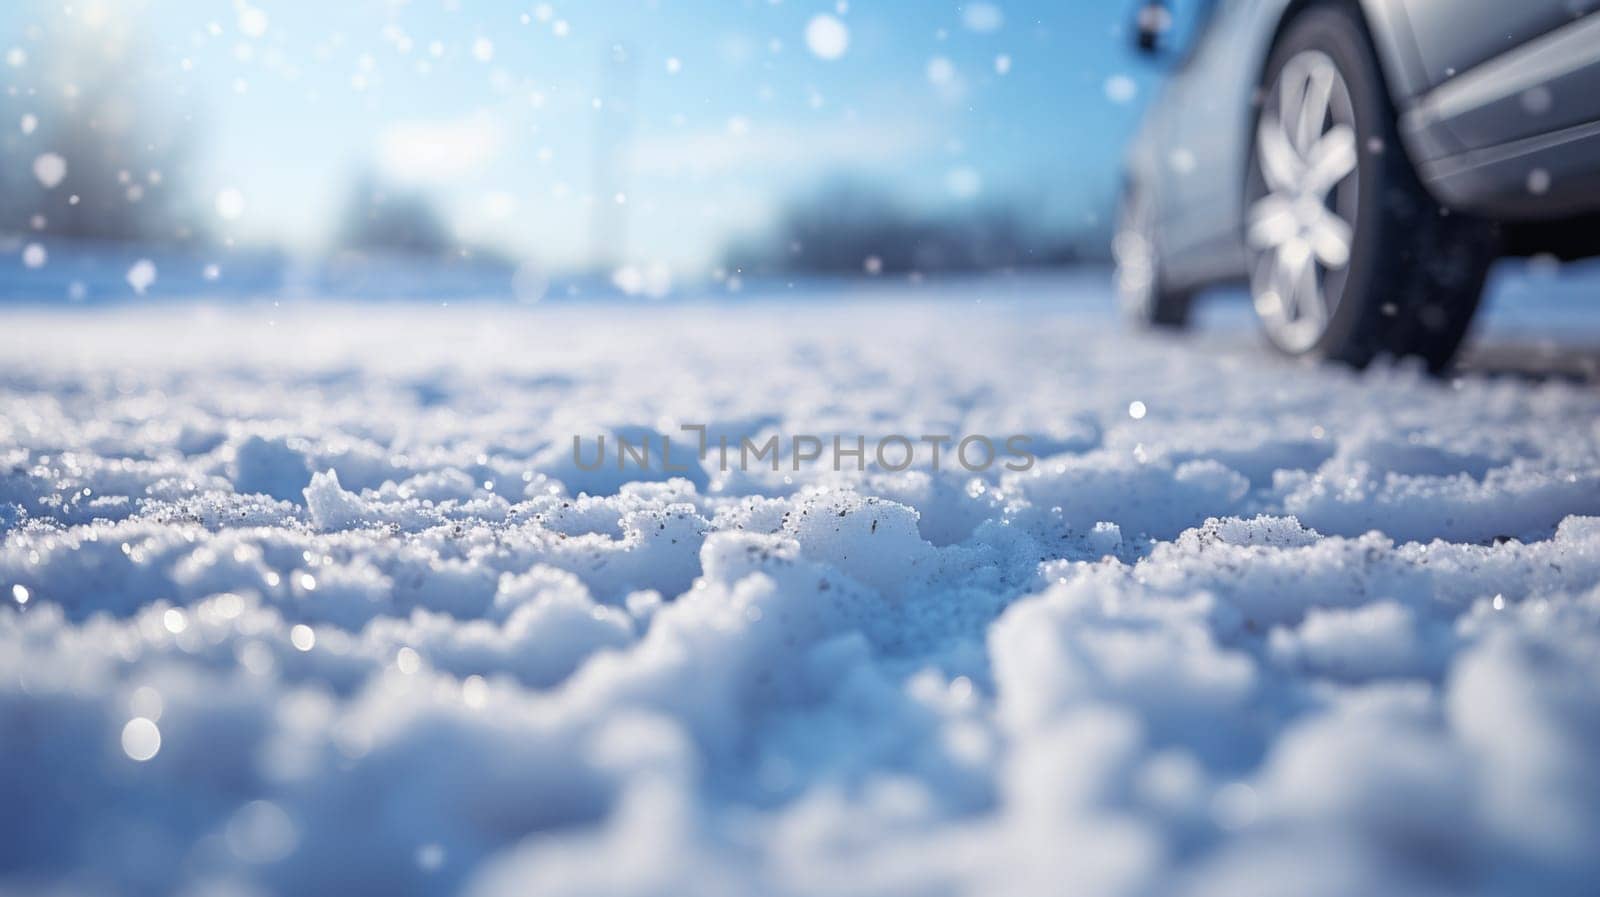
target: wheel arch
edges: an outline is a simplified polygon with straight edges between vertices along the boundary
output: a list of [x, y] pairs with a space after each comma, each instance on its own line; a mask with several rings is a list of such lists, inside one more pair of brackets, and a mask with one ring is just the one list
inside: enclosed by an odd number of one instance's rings
[[1307, 9], [1319, 6], [1341, 6], [1355, 12], [1375, 49], [1385, 87], [1397, 108], [1405, 108], [1410, 100], [1426, 91], [1430, 85], [1401, 0], [1266, 0], [1275, 22], [1270, 39], [1261, 44], [1254, 64], [1256, 84], [1262, 83], [1273, 49], [1292, 20]]

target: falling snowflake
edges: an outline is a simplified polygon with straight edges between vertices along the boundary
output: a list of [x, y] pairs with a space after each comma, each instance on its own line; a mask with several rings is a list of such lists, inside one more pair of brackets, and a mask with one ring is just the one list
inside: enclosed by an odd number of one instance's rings
[[218, 216], [225, 220], [232, 221], [241, 217], [245, 209], [245, 201], [241, 192], [237, 189], [229, 187], [219, 191], [215, 199], [215, 208]]
[[981, 178], [977, 171], [970, 167], [964, 166], [950, 170], [946, 175], [945, 185], [948, 192], [954, 197], [960, 199], [969, 199], [978, 195], [982, 185]]
[[968, 30], [979, 33], [991, 33], [999, 30], [1003, 25], [1004, 17], [1000, 9], [992, 3], [979, 2], [968, 4], [964, 10], [962, 20], [964, 25]]
[[805, 30], [805, 41], [812, 54], [823, 60], [834, 60], [843, 56], [849, 46], [849, 30], [843, 22], [831, 15], [821, 14], [810, 19]]
[[671, 291], [672, 279], [670, 269], [662, 263], [653, 263], [646, 266], [626, 265], [614, 271], [611, 278], [613, 286], [630, 296], [642, 295], [651, 298], [661, 298]]
[[127, 722], [122, 731], [121, 740], [122, 748], [128, 757], [138, 762], [144, 762], [150, 760], [160, 751], [161, 737], [159, 729], [153, 720], [143, 717], [135, 717]]
[[1107, 78], [1103, 87], [1105, 95], [1110, 101], [1120, 104], [1127, 103], [1134, 99], [1137, 94], [1137, 84], [1128, 76], [1119, 74]]
[[53, 189], [61, 183], [67, 172], [67, 163], [60, 155], [52, 152], [47, 152], [36, 157], [33, 163], [32, 170], [39, 183], [47, 189]]
[[1531, 115], [1542, 115], [1550, 111], [1553, 104], [1553, 96], [1547, 86], [1539, 85], [1522, 92], [1519, 96], [1519, 101], [1524, 111]]
[[238, 9], [237, 28], [245, 37], [258, 38], [264, 35], [268, 29], [269, 22], [265, 12], [259, 8], [248, 5], [240, 5]]
[[135, 292], [141, 295], [156, 281], [157, 277], [156, 265], [148, 259], [140, 259], [133, 264], [126, 273], [126, 279]]

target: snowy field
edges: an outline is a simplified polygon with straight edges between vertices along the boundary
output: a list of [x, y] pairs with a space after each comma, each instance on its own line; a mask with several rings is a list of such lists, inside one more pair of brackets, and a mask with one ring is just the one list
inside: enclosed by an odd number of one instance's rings
[[[1592, 384], [1473, 375], [1438, 383], [1405, 369], [1353, 374], [1275, 361], [1236, 325], [1185, 343], [1126, 334], [1110, 320], [1099, 288], [966, 285], [932, 296], [846, 293], [816, 304], [781, 301], [674, 306], [324, 306], [5, 311], [0, 352], [0, 889], [17, 894], [725, 894], [1372, 895], [1592, 893], [1600, 865], [1600, 396]], [[685, 423], [725, 436], [1026, 435], [1039, 461], [1025, 472], [799, 470], [589, 471], [572, 459], [573, 435], [675, 433]]]

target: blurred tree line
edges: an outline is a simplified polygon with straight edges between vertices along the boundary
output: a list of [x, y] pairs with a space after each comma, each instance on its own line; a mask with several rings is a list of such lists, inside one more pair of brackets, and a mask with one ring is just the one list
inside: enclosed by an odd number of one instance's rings
[[[142, 53], [149, 42], [132, 28], [110, 26], [26, 34], [26, 63], [9, 67], [0, 100], [0, 236], [114, 242], [185, 249], [210, 247], [216, 239], [213, 197], [199, 193], [192, 174], [204, 131], [203, 119], [182, 82]], [[725, 251], [726, 266], [751, 274], [800, 272], [837, 274], [976, 271], [1078, 262], [1091, 242], [1042, 229], [1038, 216], [1014, 201], [966, 202], [934, 214], [908, 206], [869, 178], [836, 174], [794, 197], [781, 212], [768, 236], [742, 240]], [[370, 172], [356, 174], [333, 235], [333, 260], [349, 271], [400, 255], [511, 270], [513, 262], [485, 249], [463, 246], [430, 196], [389, 182]], [[263, 246], [256, 254], [282, 254]]]
[[1020, 267], [1068, 265], [1086, 260], [1078, 238], [1043, 232], [1017, 204], [999, 201], [966, 205], [941, 213], [922, 213], [907, 207], [888, 191], [865, 177], [835, 174], [790, 198], [768, 237], [733, 243], [723, 257], [728, 268], [746, 273], [791, 273], [836, 274], [984, 271]]
[[[27, 43], [25, 64], [9, 68], [6, 86], [0, 93], [0, 235], [118, 242], [177, 248], [208, 245], [214, 239], [211, 201], [197, 193], [190, 169], [201, 145], [202, 121], [182, 86], [152, 72], [135, 32], [109, 24], [93, 30], [46, 31]], [[423, 193], [394, 188], [370, 172], [355, 176], [335, 238], [336, 250], [348, 255], [406, 255], [456, 257], [462, 252], [435, 204]], [[56, 183], [37, 172], [64, 172]]]
[[400, 253], [429, 256], [445, 256], [454, 245], [450, 232], [435, 205], [421, 193], [395, 189], [385, 185], [376, 175], [368, 172], [357, 177], [344, 210], [337, 242], [341, 250], [356, 253]]

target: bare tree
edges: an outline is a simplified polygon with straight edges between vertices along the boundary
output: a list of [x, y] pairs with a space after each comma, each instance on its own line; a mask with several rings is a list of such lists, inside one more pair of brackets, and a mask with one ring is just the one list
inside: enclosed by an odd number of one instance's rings
[[[158, 83], [139, 48], [146, 45], [118, 23], [83, 32], [58, 23], [44, 28], [41, 39], [29, 45], [27, 64], [12, 71], [0, 105], [0, 231], [76, 238], [182, 244], [200, 239], [187, 174], [194, 144], [195, 122], [182, 93]], [[61, 169], [64, 161], [64, 176], [52, 186], [50, 173]]]
[[439, 212], [424, 194], [386, 186], [368, 172], [356, 178], [345, 209], [337, 242], [340, 249], [363, 254], [401, 254], [443, 257], [454, 247], [450, 234]]

